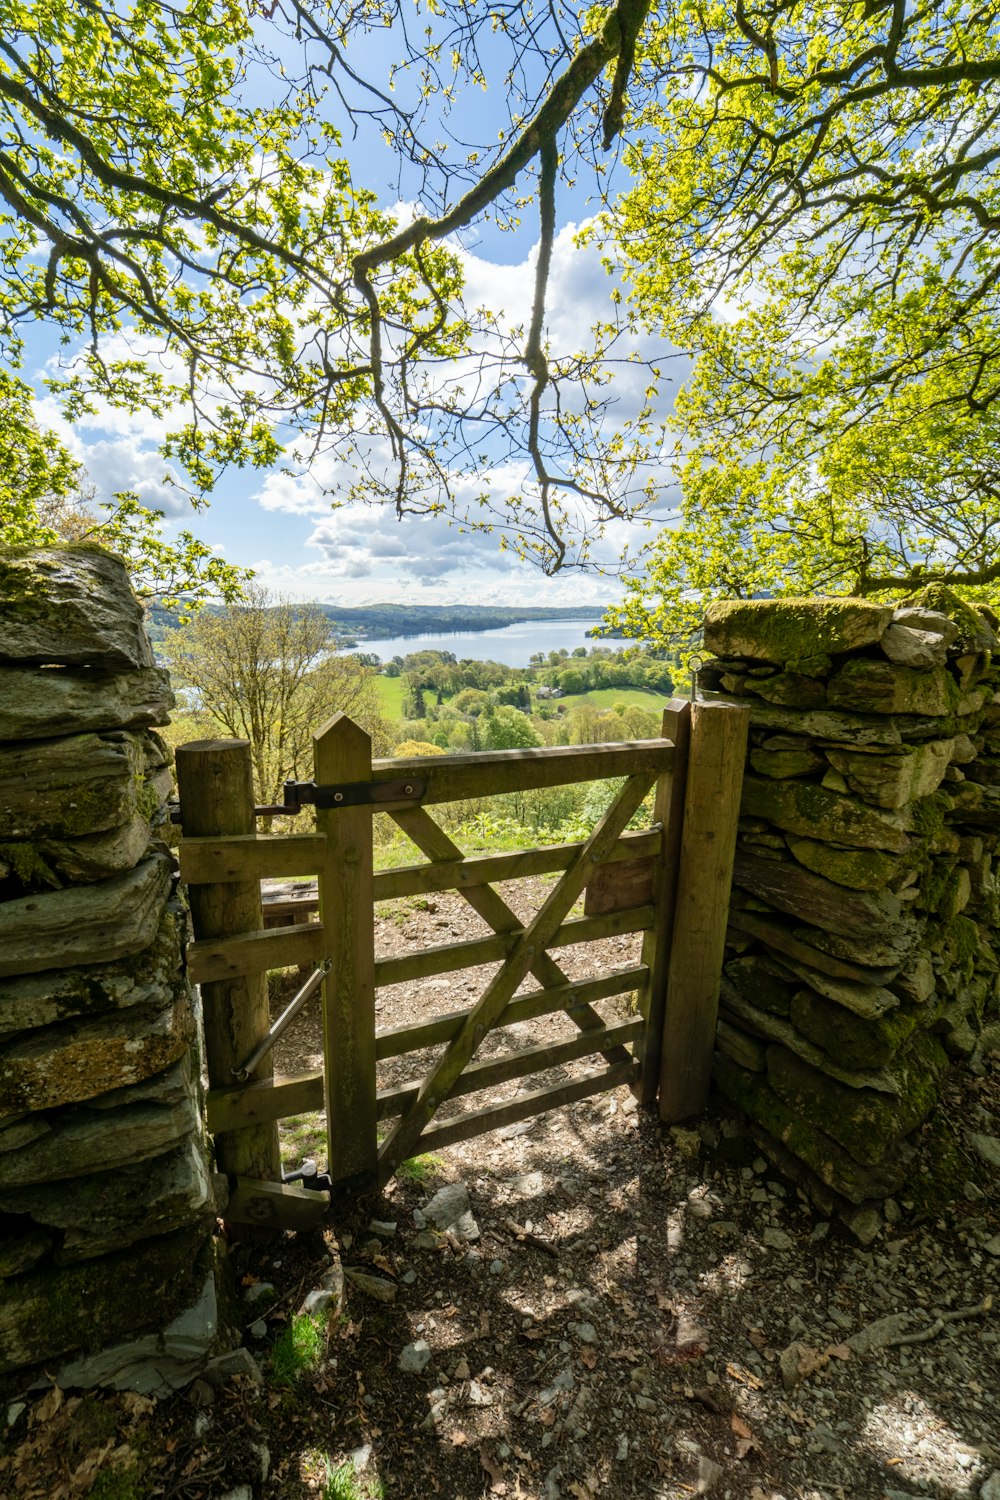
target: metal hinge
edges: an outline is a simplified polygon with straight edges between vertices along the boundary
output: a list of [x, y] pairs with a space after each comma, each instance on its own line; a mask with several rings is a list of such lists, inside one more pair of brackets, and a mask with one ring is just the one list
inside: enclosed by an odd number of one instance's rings
[[401, 778], [393, 781], [368, 781], [339, 784], [318, 784], [314, 782], [285, 781], [283, 788], [284, 801], [280, 804], [255, 807], [256, 815], [296, 815], [307, 804], [323, 809], [417, 801], [425, 795], [426, 781], [414, 778]]

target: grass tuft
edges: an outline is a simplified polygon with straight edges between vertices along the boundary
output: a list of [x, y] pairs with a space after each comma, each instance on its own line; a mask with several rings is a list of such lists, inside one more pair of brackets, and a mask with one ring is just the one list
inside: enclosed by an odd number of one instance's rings
[[289, 1386], [317, 1368], [324, 1352], [326, 1338], [325, 1317], [321, 1315], [300, 1314], [293, 1317], [290, 1323], [280, 1334], [273, 1347], [271, 1359], [271, 1373], [272, 1383], [277, 1386]]

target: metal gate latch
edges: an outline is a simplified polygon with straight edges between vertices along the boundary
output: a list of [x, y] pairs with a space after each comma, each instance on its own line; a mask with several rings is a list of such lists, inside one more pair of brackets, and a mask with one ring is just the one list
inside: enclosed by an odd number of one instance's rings
[[267, 1034], [242, 1065], [231, 1070], [238, 1082], [245, 1082], [253, 1070], [271, 1049], [316, 990], [332, 966], [331, 961], [326, 958], [308, 978], [282, 1013], [272, 1024]]

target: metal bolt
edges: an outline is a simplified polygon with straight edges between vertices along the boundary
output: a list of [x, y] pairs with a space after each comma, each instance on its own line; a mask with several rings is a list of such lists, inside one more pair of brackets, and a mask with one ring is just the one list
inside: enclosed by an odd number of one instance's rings
[[333, 800], [335, 803], [339, 803], [343, 801], [343, 793], [339, 792], [335, 792], [333, 796]]
[[412, 795], [414, 790], [413, 785], [408, 784], [403, 787], [404, 795]]

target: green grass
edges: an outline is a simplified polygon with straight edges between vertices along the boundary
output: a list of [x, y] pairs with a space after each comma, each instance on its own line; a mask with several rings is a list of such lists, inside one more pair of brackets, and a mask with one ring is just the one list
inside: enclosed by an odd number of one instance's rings
[[380, 675], [377, 680], [382, 703], [383, 712], [387, 718], [394, 720], [402, 720], [402, 708], [405, 685], [402, 676], [392, 677]]
[[402, 1162], [396, 1174], [399, 1179], [423, 1187], [431, 1177], [437, 1175], [445, 1169], [446, 1164], [443, 1158], [432, 1153], [426, 1153]]
[[365, 1500], [363, 1492], [358, 1486], [355, 1470], [351, 1461], [346, 1461], [333, 1470], [327, 1462], [327, 1474], [322, 1493], [323, 1500]]
[[325, 1319], [322, 1315], [301, 1314], [294, 1316], [275, 1342], [271, 1358], [271, 1379], [274, 1386], [289, 1386], [317, 1368], [322, 1357], [326, 1342]]
[[557, 706], [563, 704], [569, 707], [583, 703], [591, 703], [602, 708], [613, 708], [615, 704], [622, 703], [653, 709], [662, 709], [667, 701], [669, 695], [650, 690], [627, 687], [610, 687], [591, 690], [582, 694], [568, 694], [556, 701]]

